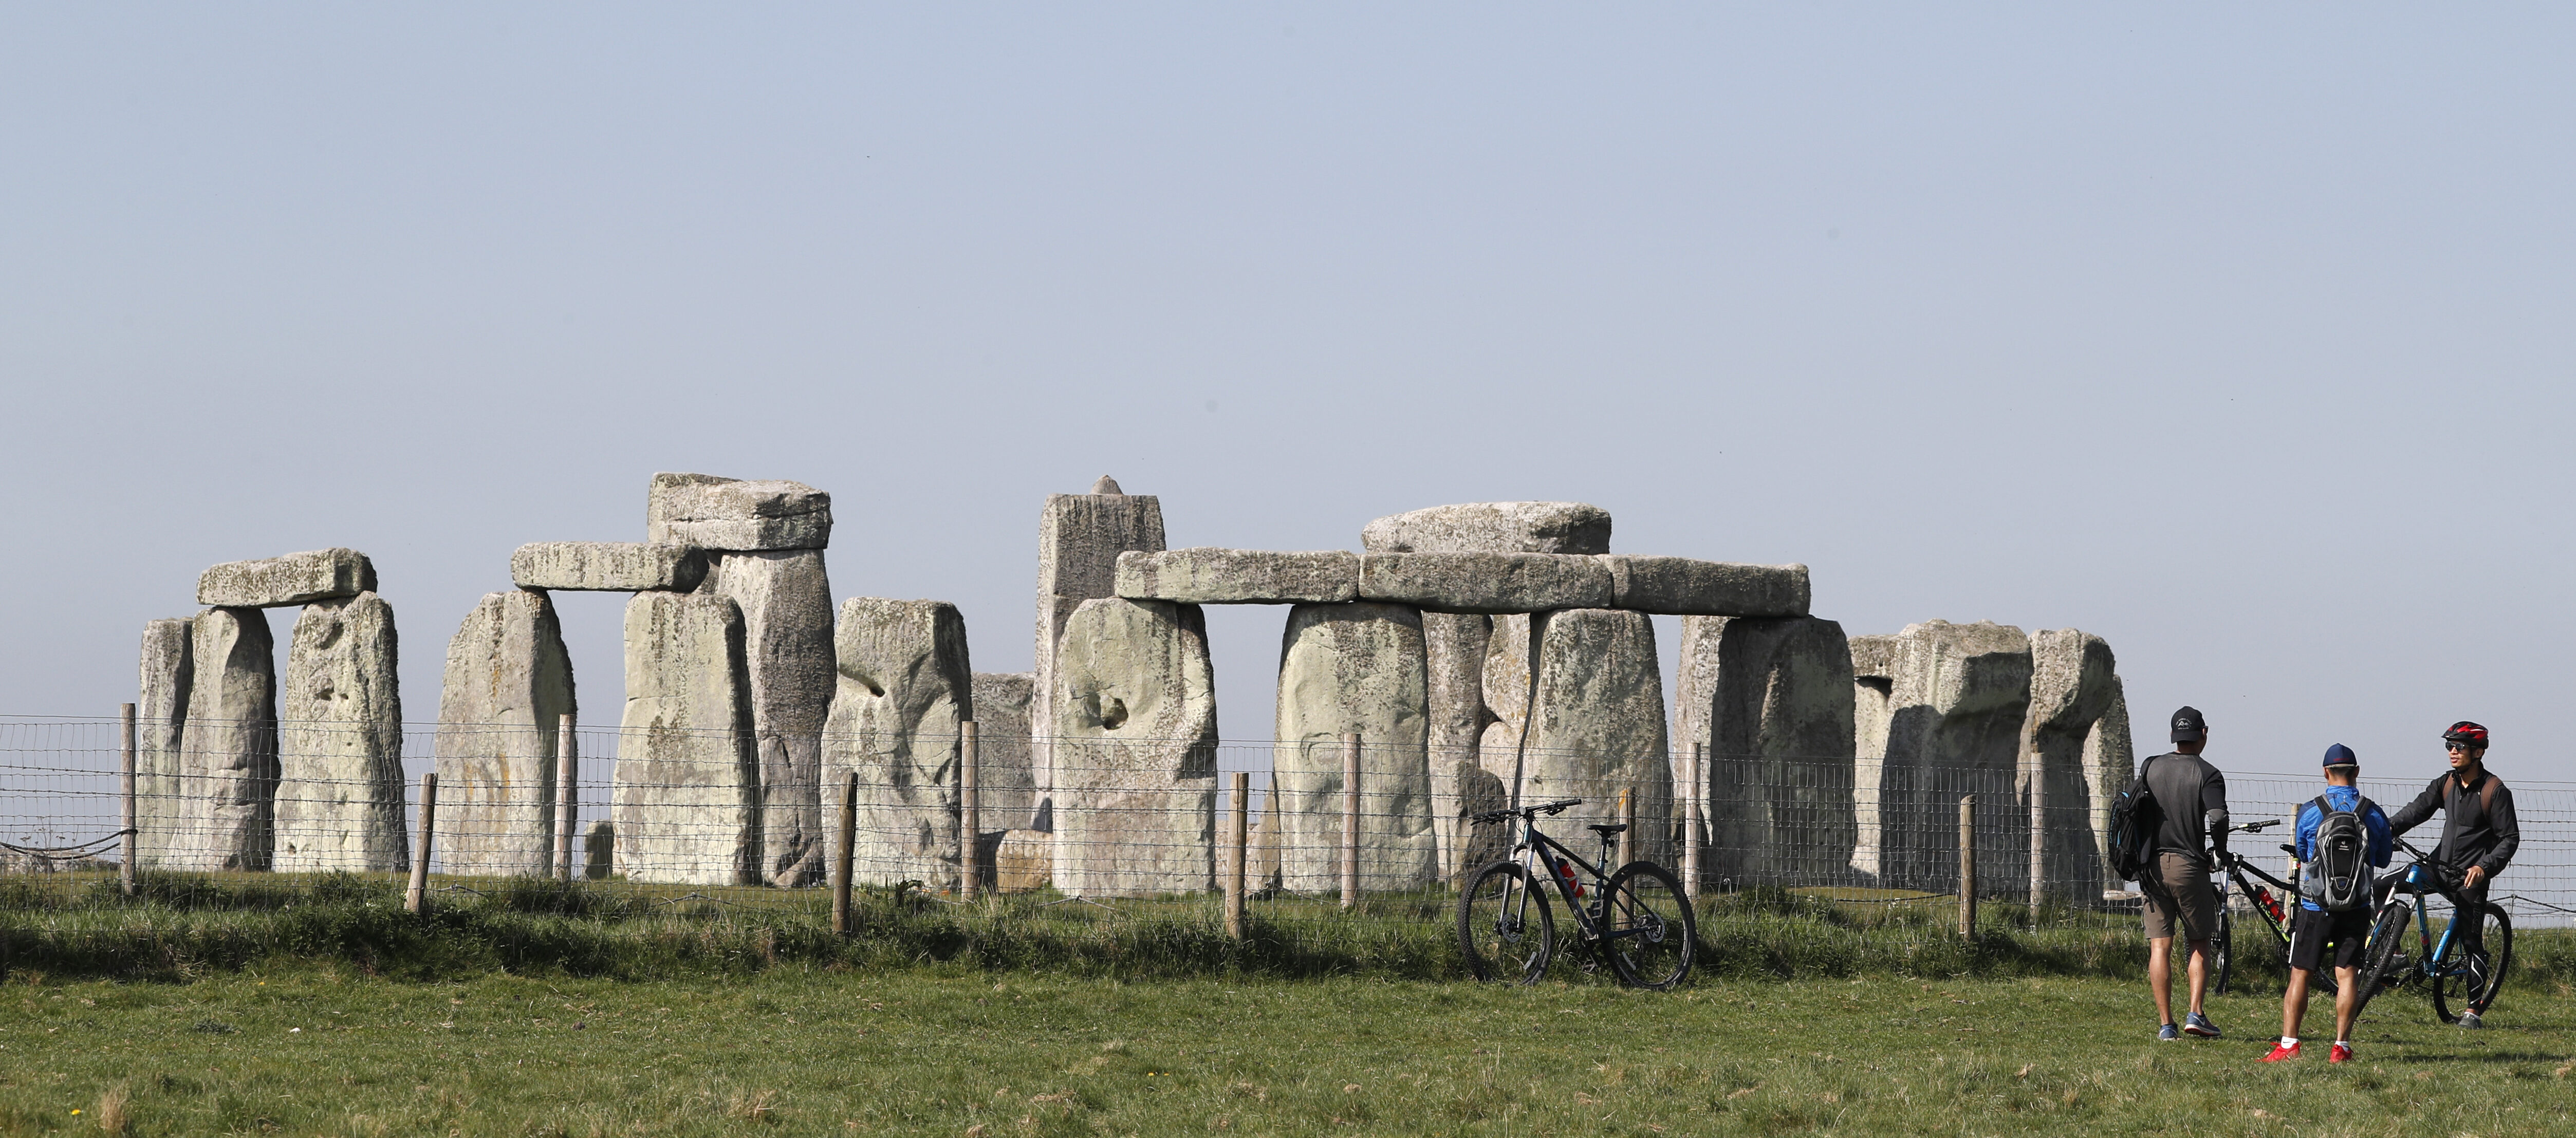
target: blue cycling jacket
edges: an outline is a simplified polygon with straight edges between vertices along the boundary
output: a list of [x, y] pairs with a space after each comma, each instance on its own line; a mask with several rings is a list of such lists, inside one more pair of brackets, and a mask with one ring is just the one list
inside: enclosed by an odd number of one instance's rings
[[[2390, 864], [2393, 853], [2393, 837], [2388, 819], [2377, 805], [2363, 798], [2356, 788], [2329, 785], [2324, 794], [2326, 801], [2337, 809], [2358, 811], [2367, 835], [2367, 854], [2372, 866], [2383, 870]], [[2325, 816], [2315, 801], [2311, 800], [2302, 805], [2296, 820], [2296, 846], [2298, 859], [2305, 863], [2315, 856], [2315, 836]], [[2302, 899], [2302, 908], [2322, 912], [2318, 904]]]

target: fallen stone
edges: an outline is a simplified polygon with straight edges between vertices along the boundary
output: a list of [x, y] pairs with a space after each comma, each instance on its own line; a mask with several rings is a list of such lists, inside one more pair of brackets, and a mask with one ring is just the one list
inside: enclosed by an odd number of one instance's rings
[[380, 597], [370, 591], [352, 598], [318, 601], [305, 607], [293, 628], [280, 706], [281, 726], [274, 868], [280, 871], [406, 872], [411, 862], [405, 814], [402, 712], [398, 689], [398, 647], [393, 611]]
[[822, 549], [711, 553], [708, 573], [698, 592], [732, 599], [741, 614], [754, 735], [761, 763], [764, 879], [782, 888], [821, 883], [825, 870], [825, 833], [820, 801], [822, 736], [834, 697], [834, 615]]
[[1379, 518], [1363, 527], [1363, 548], [1369, 552], [1521, 552], [1579, 554], [1608, 554], [1612, 522], [1609, 512], [1588, 504], [1559, 502], [1498, 502], [1440, 506]]
[[626, 700], [612, 802], [617, 866], [630, 882], [747, 886], [763, 882], [760, 761], [753, 735], [742, 616], [734, 601], [718, 594], [637, 593], [626, 610]]
[[784, 480], [750, 481], [687, 473], [656, 473], [648, 493], [647, 542], [732, 551], [822, 549], [828, 545], [832, 521], [829, 495], [804, 484]]
[[1084, 601], [1068, 620], [1056, 664], [1055, 883], [1068, 896], [1136, 896], [1203, 891], [1214, 886], [1213, 850], [1217, 728], [1215, 697], [1203, 618], [1197, 606], [1110, 598]]
[[1090, 495], [1049, 495], [1042, 509], [1037, 594], [1033, 698], [1031, 716], [1033, 778], [1039, 801], [1032, 812], [1044, 820], [1038, 828], [1052, 827], [1052, 744], [1057, 735], [1055, 658], [1066, 621], [1085, 600], [1116, 596], [1116, 558], [1125, 551], [1162, 551], [1166, 546], [1163, 520], [1157, 496], [1123, 494], [1114, 480], [1104, 474]]
[[1769, 566], [1713, 562], [1686, 558], [1613, 555], [1602, 558], [1612, 574], [1612, 607], [1661, 614], [1696, 616], [1797, 617], [1808, 615], [1810, 598], [1809, 572], [1804, 565]]
[[2028, 638], [2021, 629], [1984, 622], [1962, 626], [1938, 620], [1910, 626], [1896, 637], [1887, 742], [1880, 773], [1880, 850], [1883, 886], [1948, 891], [1957, 887], [1957, 802], [1967, 793], [2002, 808], [1979, 812], [1977, 864], [1980, 889], [2026, 892], [2028, 856], [2026, 816], [2010, 807], [2020, 763], [2022, 724], [2029, 700], [2032, 663]]
[[1359, 883], [1367, 891], [1409, 890], [1437, 878], [1437, 844], [1432, 830], [1427, 742], [1427, 681], [1420, 613], [1406, 606], [1361, 603], [1298, 606], [1291, 611], [1283, 641], [1273, 763], [1282, 791], [1283, 887], [1292, 892], [1330, 895], [1341, 887], [1345, 791], [1342, 735], [1355, 732], [1361, 737]]
[[1702, 871], [1711, 879], [1748, 884], [1813, 885], [1844, 880], [1857, 835], [1853, 804], [1855, 696], [1850, 647], [1838, 623], [1807, 617], [1765, 618], [1685, 616], [1676, 709], [1682, 734], [1677, 751], [1704, 748], [1703, 783], [1683, 793], [1684, 814], [1695, 797], [1709, 845]]
[[954, 606], [944, 602], [856, 598], [842, 603], [836, 637], [838, 678], [824, 735], [824, 761], [836, 786], [844, 776], [857, 775], [859, 793], [852, 880], [858, 884], [887, 885], [913, 879], [936, 891], [954, 889], [959, 885], [961, 724], [974, 717], [973, 681], [964, 622]]
[[437, 858], [446, 873], [481, 876], [546, 875], [553, 870], [560, 716], [578, 714], [574, 678], [555, 612], [545, 592], [512, 589], [486, 595], [462, 622], [447, 647], [434, 748], [440, 798], [435, 818]]
[[260, 560], [221, 563], [205, 570], [198, 584], [198, 600], [201, 605], [238, 608], [260, 608], [302, 605], [319, 600], [352, 596], [376, 589], [376, 575], [366, 555], [350, 549], [334, 548]]
[[972, 676], [972, 704], [979, 730], [978, 784], [980, 821], [985, 831], [1027, 828], [1035, 813], [1036, 799], [1031, 758], [1030, 710], [1034, 683], [1034, 673], [978, 673]]
[[1566, 798], [1584, 800], [1551, 821], [1552, 831], [1589, 857], [1595, 850], [1582, 826], [1617, 821], [1622, 791], [1636, 794], [1636, 856], [1664, 860], [1671, 790], [1663, 690], [1652, 625], [1646, 614], [1606, 609], [1576, 609], [1536, 614], [1530, 618], [1536, 648], [1528, 726], [1521, 742], [1517, 802], [1523, 805]]
[[1052, 879], [1053, 833], [1014, 828], [1003, 831], [993, 851], [991, 884], [997, 892], [1014, 893], [1033, 891], [1049, 885]]
[[1200, 547], [1176, 550], [1123, 552], [1116, 557], [1116, 595], [1129, 599], [1205, 604], [1275, 604], [1351, 602], [1358, 594], [1358, 555], [1346, 551], [1280, 552]]
[[1529, 553], [1412, 553], [1362, 555], [1359, 592], [1363, 600], [1409, 604], [1432, 611], [1501, 614], [1608, 607], [1612, 596], [1610, 567], [1601, 559], [1587, 556]]
[[142, 639], [137, 714], [136, 845], [138, 867], [162, 868], [184, 842], [183, 732], [193, 675], [190, 619], [149, 620]]
[[688, 545], [608, 542], [541, 542], [520, 546], [511, 557], [512, 581], [521, 588], [573, 591], [688, 591], [697, 587], [706, 572], [706, 556], [700, 549]]
[[264, 871], [272, 867], [278, 758], [273, 639], [264, 614], [259, 609], [218, 607], [206, 610], [191, 622], [192, 681], [182, 739], [180, 835], [164, 863], [175, 869]]
[[1455, 875], [1463, 856], [1457, 843], [1462, 830], [1461, 770], [1477, 768], [1479, 742], [1486, 725], [1494, 719], [1484, 706], [1482, 682], [1485, 658], [1491, 639], [1493, 618], [1479, 614], [1422, 613], [1428, 694], [1427, 744], [1431, 777], [1433, 826], [1442, 873]]
[[2028, 818], [2034, 779], [2044, 791], [2044, 876], [2053, 888], [2078, 882], [2062, 899], [2088, 903], [2098, 898], [2098, 884], [2108, 873], [2097, 849], [2092, 819], [2099, 803], [2107, 821], [2107, 801], [2098, 797], [2085, 752], [2096, 724], [2110, 709], [2117, 689], [2114, 654], [2102, 638], [2073, 629], [2037, 630], [2028, 636], [2033, 666], [2029, 706], [2023, 731], [2025, 759], [2016, 779], [2016, 800]]

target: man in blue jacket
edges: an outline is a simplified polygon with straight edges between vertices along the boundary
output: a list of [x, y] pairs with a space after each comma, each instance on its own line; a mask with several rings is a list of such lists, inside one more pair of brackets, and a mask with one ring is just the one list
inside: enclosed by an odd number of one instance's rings
[[2327, 912], [2305, 888], [2292, 925], [2289, 978], [2284, 998], [2282, 1037], [2263, 1061], [2276, 1062], [2297, 1057], [2300, 1049], [2298, 1034], [2306, 1005], [2311, 973], [2323, 966], [2330, 945], [2337, 986], [2335, 998], [2336, 1035], [2328, 1061], [2337, 1064], [2351, 1060], [2350, 1036], [2360, 1000], [2360, 971], [2372, 916], [2369, 900], [2375, 896], [2375, 872], [2389, 865], [2394, 845], [2389, 821], [2378, 806], [2359, 794], [2357, 755], [2345, 745], [2335, 744], [2327, 748], [2322, 762], [2327, 788], [2321, 799], [2303, 803], [2296, 820], [2296, 851], [2303, 866], [2319, 858], [2318, 834], [2330, 811], [2354, 813], [2365, 834], [2368, 867], [2357, 884], [2363, 903], [2344, 912]]

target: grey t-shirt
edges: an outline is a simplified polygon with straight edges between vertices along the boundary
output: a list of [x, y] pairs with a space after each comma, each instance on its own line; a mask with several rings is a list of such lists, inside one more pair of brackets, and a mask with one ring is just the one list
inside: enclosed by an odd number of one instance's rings
[[2208, 864], [2208, 811], [2226, 811], [2226, 793], [2223, 775], [2202, 757], [2174, 752], [2149, 758], [2144, 768], [2144, 778], [2164, 817], [2156, 839], [2156, 849], [2178, 851]]

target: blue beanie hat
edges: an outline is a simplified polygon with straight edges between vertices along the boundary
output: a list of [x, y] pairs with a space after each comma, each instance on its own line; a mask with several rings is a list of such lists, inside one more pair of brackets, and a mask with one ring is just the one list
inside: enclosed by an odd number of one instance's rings
[[2344, 766], [2358, 767], [2357, 755], [2348, 746], [2338, 743], [2329, 746], [2324, 753], [2323, 766], [2327, 767]]

